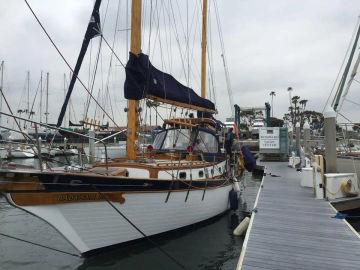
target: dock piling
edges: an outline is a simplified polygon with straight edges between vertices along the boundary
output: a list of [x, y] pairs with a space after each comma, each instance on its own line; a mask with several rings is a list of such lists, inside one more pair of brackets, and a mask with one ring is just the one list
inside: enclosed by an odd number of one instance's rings
[[310, 135], [310, 126], [308, 121], [306, 119], [305, 122], [303, 126], [304, 135], [303, 139], [304, 143], [304, 146], [305, 156], [309, 156], [311, 154], [309, 145]]
[[327, 107], [327, 108], [324, 113], [324, 124], [325, 146], [325, 152], [326, 168], [326, 172], [329, 173], [336, 173], [337, 171], [337, 163], [336, 142], [336, 114], [334, 110], [330, 107]]
[[296, 152], [297, 156], [300, 156], [300, 138], [301, 134], [300, 127], [300, 122], [297, 122], [295, 126], [295, 130], [296, 142]]

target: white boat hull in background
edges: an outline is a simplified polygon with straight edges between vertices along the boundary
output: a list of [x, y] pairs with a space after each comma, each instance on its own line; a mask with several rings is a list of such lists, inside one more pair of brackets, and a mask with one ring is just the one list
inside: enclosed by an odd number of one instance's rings
[[[204, 190], [194, 190], [190, 191], [186, 202], [187, 191], [171, 192], [169, 199], [165, 202], [169, 192], [126, 193], [122, 196], [126, 199], [123, 204], [117, 203], [113, 203], [118, 209], [122, 213], [145, 234], [149, 236], [180, 228], [189, 225], [208, 219], [222, 213], [228, 209], [229, 205], [228, 199], [230, 190], [232, 189], [232, 185], [228, 185], [212, 189], [207, 189], [203, 201], [202, 199]], [[83, 254], [90, 251], [138, 239], [144, 236], [139, 232], [130, 224], [105, 201], [100, 202], [90, 202], [68, 203], [53, 205], [30, 206], [22, 207], [21, 208], [39, 217], [47, 222], [55, 228], [78, 250]], [[12, 201], [8, 194], [9, 201]]]
[[9, 151], [8, 152], [7, 157], [10, 158], [34, 158], [36, 155], [34, 150], [30, 148], [26, 149], [23, 149], [25, 150], [19, 149], [13, 149]]

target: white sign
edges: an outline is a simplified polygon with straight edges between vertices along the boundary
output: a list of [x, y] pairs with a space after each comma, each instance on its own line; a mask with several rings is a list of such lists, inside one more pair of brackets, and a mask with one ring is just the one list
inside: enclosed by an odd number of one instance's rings
[[261, 127], [259, 133], [259, 148], [262, 149], [278, 149], [280, 148], [279, 137], [279, 127], [272, 127], [266, 128], [268, 127]]

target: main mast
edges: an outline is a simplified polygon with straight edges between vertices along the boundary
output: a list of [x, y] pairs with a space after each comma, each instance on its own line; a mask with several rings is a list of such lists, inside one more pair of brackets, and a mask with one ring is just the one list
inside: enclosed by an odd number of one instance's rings
[[[128, 109], [127, 116], [128, 114], [127, 133], [127, 158], [130, 160], [136, 160], [136, 150], [135, 143], [137, 138], [138, 122], [138, 100], [128, 100]], [[130, 50], [132, 54], [139, 55], [141, 51], [141, 0], [133, 0], [131, 10], [131, 39]]]
[[201, 52], [201, 96], [202, 98], [206, 98], [206, 56], [207, 36], [207, 0], [203, 0], [202, 17], [202, 33]]

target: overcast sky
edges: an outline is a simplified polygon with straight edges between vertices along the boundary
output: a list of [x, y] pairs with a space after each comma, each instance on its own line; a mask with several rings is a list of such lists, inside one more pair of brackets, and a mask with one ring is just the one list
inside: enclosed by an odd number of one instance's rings
[[[293, 94], [309, 100], [308, 108], [321, 111], [330, 92], [354, 32], [360, 11], [360, 1], [352, 0], [307, 0], [303, 1], [289, 0], [217, 0], [233, 95], [233, 101], [241, 106], [263, 106], [265, 102], [270, 100], [269, 91], [275, 91], [274, 106], [274, 115], [281, 118], [289, 106], [289, 97], [286, 89], [290, 86], [294, 89]], [[50, 43], [25, 4], [23, 0], [0, 0], [0, 59], [5, 61], [4, 90], [14, 110], [26, 107], [25, 81], [27, 70], [31, 73], [31, 104], [34, 97], [40, 78], [41, 71], [50, 73], [49, 109], [51, 122], [55, 122], [64, 98], [63, 74], [69, 75], [69, 70]], [[144, 17], [143, 28], [143, 51], [150, 54], [151, 61], [159, 68], [172, 74], [184, 84], [188, 84], [199, 93], [200, 41], [200, 1], [170, 0], [147, 1], [143, 0]], [[71, 65], [75, 64], [93, 5], [93, 0], [28, 0], [47, 30]], [[124, 71], [119, 62], [114, 60], [108, 76], [110, 56], [110, 50], [103, 44], [93, 94], [102, 96], [109, 76], [109, 90], [116, 121], [121, 124], [125, 124], [123, 89]], [[209, 0], [209, 14], [211, 38], [212, 66], [214, 73], [216, 98], [209, 92], [209, 97], [217, 104], [221, 121], [230, 115], [230, 105], [224, 76], [213, 0]], [[120, 2], [119, 17], [114, 48], [121, 61], [125, 63], [128, 48], [125, 28], [129, 27], [126, 22], [126, 0], [103, 0], [101, 11], [105, 38], [112, 44], [118, 5]], [[93, 69], [100, 38], [96, 38], [89, 49], [80, 76], [87, 85], [89, 81], [89, 66]], [[73, 97], [73, 106], [79, 121], [82, 117], [86, 92], [77, 83]], [[358, 106], [345, 101], [343, 113], [359, 123]], [[360, 84], [355, 82], [350, 90], [349, 99], [360, 103]], [[177, 20], [178, 43], [173, 20]], [[181, 53], [185, 59], [185, 72], [181, 59]], [[39, 93], [34, 107], [38, 109]], [[184, 34], [189, 36], [189, 45], [185, 40]], [[103, 104], [109, 110], [109, 100]], [[187, 45], [191, 51], [187, 55]], [[190, 81], [185, 77], [190, 73]], [[186, 54], [190, 60], [186, 61]]]

